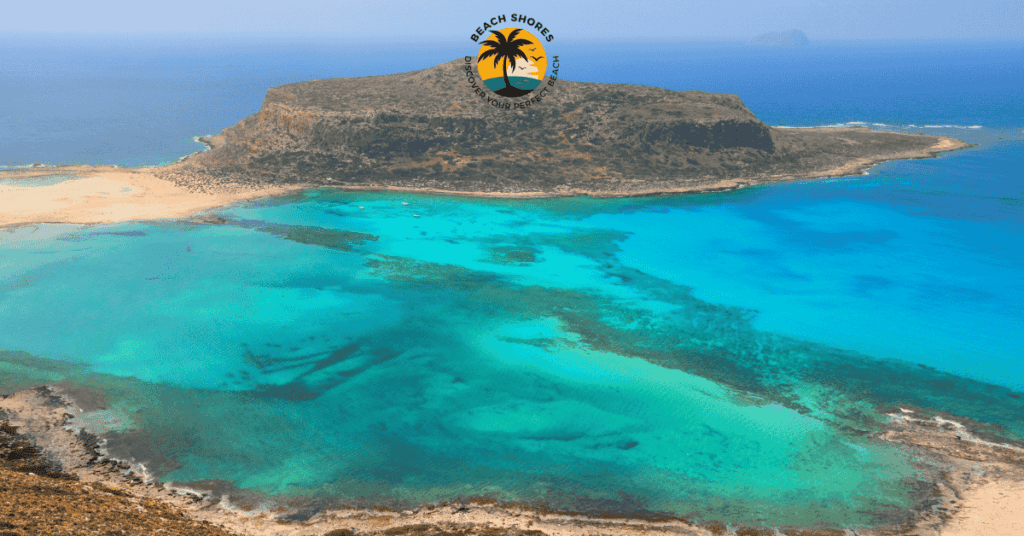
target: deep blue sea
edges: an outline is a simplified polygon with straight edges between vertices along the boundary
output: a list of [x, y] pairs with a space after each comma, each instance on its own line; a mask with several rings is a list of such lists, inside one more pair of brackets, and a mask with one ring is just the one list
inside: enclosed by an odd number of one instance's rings
[[[700, 519], [775, 526], [821, 522], [857, 527], [892, 520], [917, 503], [922, 476], [908, 454], [869, 438], [895, 407], [947, 412], [990, 425], [989, 436], [1024, 441], [1024, 43], [836, 42], [795, 49], [762, 49], [730, 44], [634, 44], [550, 47], [567, 79], [735, 93], [767, 124], [792, 127], [845, 124], [955, 136], [977, 145], [932, 159], [885, 163], [860, 176], [772, 185], [724, 193], [625, 199], [488, 200], [408, 194], [317, 191], [211, 210], [229, 221], [220, 227], [165, 220], [100, 226], [46, 225], [0, 230], [0, 391], [61, 380], [96, 393], [105, 409], [85, 414], [78, 421], [108, 435], [112, 452], [134, 457], [166, 483], [222, 482], [248, 492], [362, 504], [403, 505], [480, 494], [574, 511], [632, 513], [654, 511]], [[172, 162], [202, 148], [193, 137], [216, 133], [258, 110], [267, 87], [314, 78], [383, 74], [428, 67], [466, 54], [459, 46], [405, 47], [396, 44], [115, 38], [0, 36], [0, 165], [88, 163], [145, 166]]]

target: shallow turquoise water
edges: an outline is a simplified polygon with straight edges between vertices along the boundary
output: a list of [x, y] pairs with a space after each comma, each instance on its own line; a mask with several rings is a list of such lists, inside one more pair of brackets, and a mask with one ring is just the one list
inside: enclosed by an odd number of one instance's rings
[[[525, 90], [535, 90], [540, 84], [541, 80], [527, 77], [509, 77], [510, 82], [512, 87], [514, 87]], [[485, 80], [482, 82], [492, 91], [496, 91], [505, 87], [505, 83], [502, 77]]]
[[52, 175], [46, 175], [38, 177], [32, 177], [24, 178], [20, 177], [12, 178], [0, 178], [0, 186], [19, 187], [44, 186], [50, 186], [79, 178], [71, 175], [54, 174]]
[[997, 426], [986, 433], [1009, 439], [1024, 439], [1022, 345], [1020, 338], [1022, 254], [1020, 136], [934, 159], [884, 164], [863, 177], [770, 186], [723, 194], [639, 199], [479, 200], [432, 196], [320, 191], [223, 209], [224, 226], [168, 222], [97, 226], [22, 227], [0, 233], [0, 365], [6, 386], [67, 379], [104, 393], [111, 409], [84, 416], [84, 424], [110, 432], [114, 452], [139, 457], [165, 481], [223, 480], [251, 492], [335, 498], [353, 504], [404, 504], [482, 493], [572, 510], [630, 513], [653, 511], [740, 523], [784, 525], [819, 521], [858, 526], [892, 518], [919, 499], [914, 460], [865, 436], [884, 420], [877, 409], [911, 405], [945, 411]]
[[[988, 423], [987, 436], [1022, 440], [1024, 373], [1022, 339], [1022, 124], [1020, 43], [855, 43], [822, 44], [786, 51], [716, 45], [566, 45], [562, 72], [570, 79], [735, 93], [767, 124], [808, 126], [847, 121], [961, 137], [981, 145], [937, 159], [888, 163], [861, 177], [770, 186], [722, 194], [642, 199], [495, 201], [406, 195], [317, 193], [224, 209], [228, 226], [203, 226], [170, 222], [89, 227], [52, 225], [0, 231], [0, 391], [64, 379], [102, 394], [109, 409], [85, 415], [79, 421], [109, 435], [114, 454], [137, 457], [167, 482], [222, 481], [249, 491], [364, 504], [399, 505], [480, 493], [578, 511], [637, 513], [647, 510], [740, 523], [779, 525], [819, 522], [856, 525], [897, 518], [922, 497], [912, 459], [868, 438], [893, 406], [920, 406]], [[193, 136], [217, 132], [256, 111], [267, 87], [305, 79], [382, 74], [427, 67], [465, 54], [461, 44], [409, 50], [401, 45], [237, 40], [210, 45], [171, 39], [10, 37], [0, 51], [8, 81], [0, 91], [0, 165], [85, 163], [131, 165], [169, 163], [198, 149]]]

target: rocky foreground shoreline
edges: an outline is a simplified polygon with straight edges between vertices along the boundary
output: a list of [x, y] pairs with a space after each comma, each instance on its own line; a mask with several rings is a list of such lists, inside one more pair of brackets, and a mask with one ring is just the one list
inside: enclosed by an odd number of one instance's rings
[[689, 536], [889, 536], [912, 534], [923, 536], [980, 536], [1024, 533], [1024, 515], [1019, 506], [1024, 500], [1024, 448], [986, 441], [975, 437], [968, 427], [948, 415], [924, 418], [905, 408], [892, 414], [886, 430], [876, 435], [877, 440], [895, 443], [915, 455], [923, 472], [932, 476], [934, 486], [921, 510], [913, 513], [913, 521], [894, 526], [867, 529], [831, 527], [747, 527], [731, 525], [724, 521], [696, 522], [676, 518], [618, 519], [533, 510], [480, 498], [423, 505], [416, 510], [356, 509], [328, 510], [296, 522], [296, 511], [284, 505], [274, 511], [246, 510], [215, 490], [177, 488], [149, 480], [141, 467], [105, 456], [102, 439], [75, 427], [75, 416], [82, 413], [56, 390], [43, 386], [0, 398], [0, 536], [72, 535], [103, 534], [210, 536], [556, 536], [670, 534]]

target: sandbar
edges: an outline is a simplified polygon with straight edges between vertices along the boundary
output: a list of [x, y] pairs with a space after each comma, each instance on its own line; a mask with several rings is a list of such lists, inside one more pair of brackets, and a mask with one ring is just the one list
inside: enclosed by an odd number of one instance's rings
[[[860, 175], [872, 166], [891, 160], [930, 158], [939, 153], [970, 147], [969, 143], [950, 137], [935, 137], [935, 142], [930, 148], [849, 161], [841, 166], [810, 173], [731, 178], [709, 183], [684, 187], [632, 188], [627, 191], [568, 189], [552, 191], [468, 191], [367, 184], [352, 185], [339, 178], [338, 185], [310, 184], [286, 184], [214, 182], [208, 181], [187, 160], [172, 165], [146, 168], [121, 168], [113, 166], [61, 166], [25, 168], [0, 171], [0, 227], [27, 224], [56, 223], [93, 224], [189, 217], [201, 212], [243, 201], [284, 195], [314, 188], [325, 188], [352, 191], [384, 191], [511, 199], [587, 196], [592, 197], [632, 197], [688, 194], [726, 191], [764, 184]], [[31, 185], [32, 181], [55, 176], [71, 176], [68, 180], [46, 185]]]
[[[64, 166], [56, 167], [26, 168], [0, 171], [0, 226], [48, 223], [92, 224], [187, 217], [203, 211], [251, 199], [285, 194], [296, 189], [270, 186], [259, 187], [225, 184], [204, 190], [190, 189], [158, 177], [155, 173], [158, 168], [122, 168], [111, 166]], [[66, 180], [51, 184], [33, 185], [34, 181], [55, 176], [68, 176]]]

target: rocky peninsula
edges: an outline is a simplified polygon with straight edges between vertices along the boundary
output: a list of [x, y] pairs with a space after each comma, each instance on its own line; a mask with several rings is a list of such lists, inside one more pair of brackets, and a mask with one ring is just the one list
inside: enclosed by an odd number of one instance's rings
[[[628, 196], [720, 191], [767, 183], [858, 174], [881, 161], [929, 157], [970, 145], [948, 137], [853, 128], [773, 128], [758, 120], [736, 95], [670, 90], [644, 86], [558, 81], [540, 100], [517, 110], [496, 107], [472, 91], [463, 58], [423, 70], [383, 76], [306, 81], [269, 89], [260, 111], [215, 136], [200, 138], [210, 148], [169, 166], [129, 169], [106, 166], [33, 167], [0, 171], [0, 225], [52, 222], [95, 223], [188, 216], [196, 212], [247, 199], [277, 195], [301, 189], [328, 187], [358, 190], [402, 190], [491, 197]], [[74, 180], [35, 186], [35, 180], [58, 175]]]
[[543, 100], [525, 109], [500, 110], [472, 93], [461, 59], [424, 70], [384, 76], [308, 81], [269, 89], [260, 111], [217, 135], [203, 139], [212, 148], [164, 171], [160, 176], [197, 190], [225, 182], [255, 186], [309, 185], [367, 189], [397, 188], [492, 196], [623, 196], [727, 189], [779, 181], [855, 174], [885, 160], [926, 157], [969, 145], [950, 138], [846, 128], [781, 129], [769, 127], [750, 112], [738, 96], [627, 85], [559, 81]]

